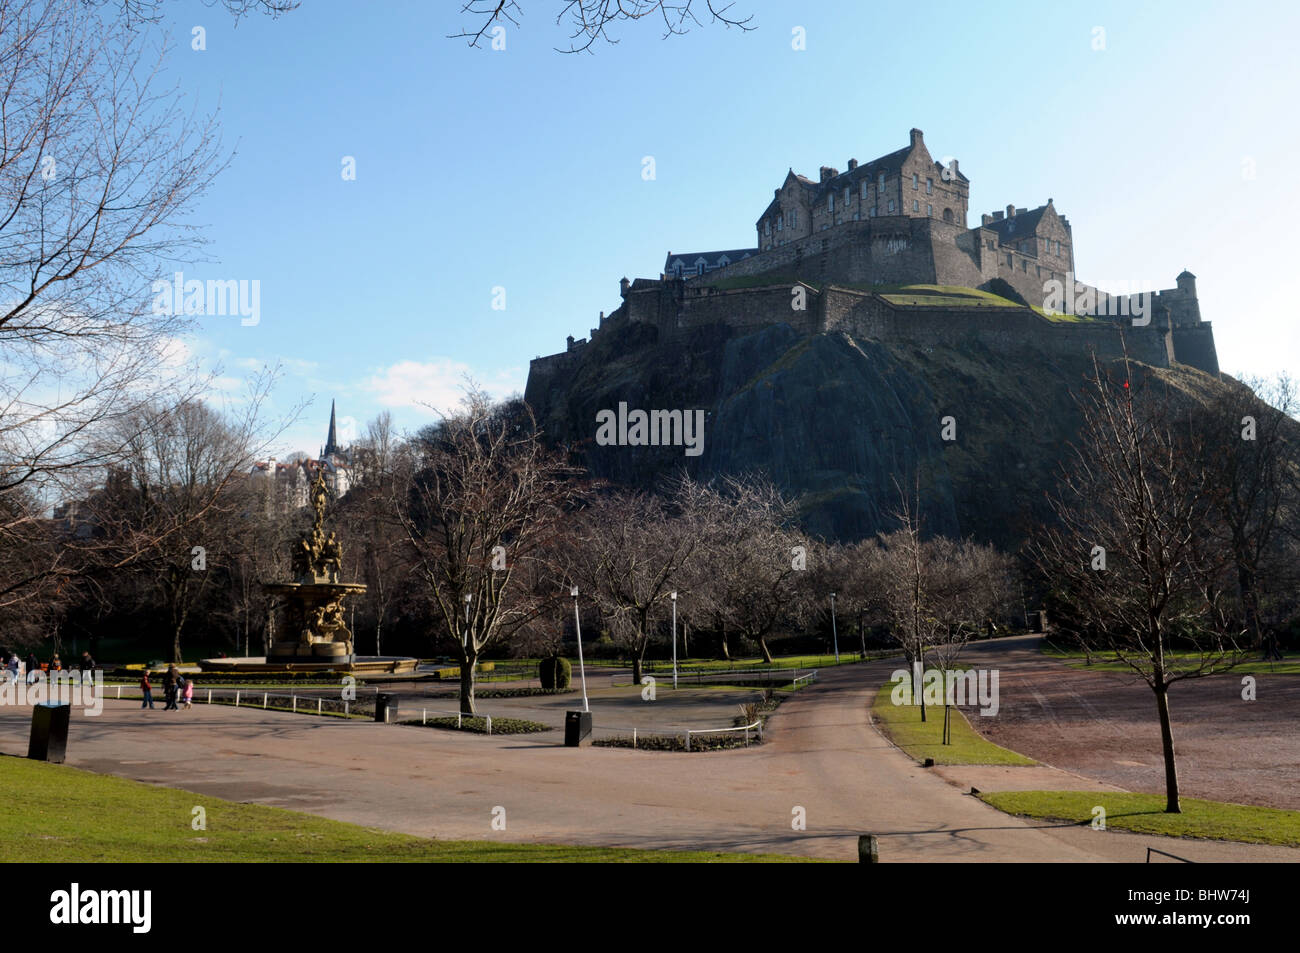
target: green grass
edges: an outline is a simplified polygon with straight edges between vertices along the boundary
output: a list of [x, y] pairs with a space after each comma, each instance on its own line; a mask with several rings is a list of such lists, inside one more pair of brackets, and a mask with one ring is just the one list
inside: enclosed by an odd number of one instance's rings
[[881, 687], [873, 703], [872, 714], [874, 721], [893, 743], [920, 763], [926, 758], [933, 758], [936, 764], [983, 764], [1034, 765], [1033, 760], [987, 741], [972, 728], [962, 712], [954, 706], [951, 721], [951, 744], [942, 745], [943, 706], [927, 706], [927, 722], [920, 722], [920, 706], [894, 705], [891, 696], [894, 683], [890, 682]]
[[[733, 854], [702, 851], [677, 852], [473, 841], [440, 841], [372, 829], [265, 806], [240, 803], [19, 758], [2, 757], [0, 767], [0, 862], [709, 862], [798, 862], [806, 859], [768, 854]], [[192, 830], [193, 807], [206, 810], [206, 830]]]
[[[726, 660], [678, 660], [678, 671], [720, 672], [772, 669], [802, 668], [811, 669], [834, 667], [837, 663], [833, 654], [823, 655], [798, 655], [774, 656], [773, 664], [769, 665], [761, 657]], [[647, 660], [643, 667], [645, 672], [656, 674], [673, 671], [671, 661]], [[840, 652], [840, 665], [860, 662], [856, 646], [851, 651], [846, 648]], [[893, 656], [899, 654], [897, 650], [868, 652], [868, 659]], [[631, 668], [630, 663], [615, 662], [610, 664]]]
[[1094, 806], [1104, 807], [1106, 828], [1158, 835], [1234, 841], [1285, 846], [1300, 846], [1300, 811], [1285, 810], [1187, 798], [1180, 798], [1182, 814], [1165, 814], [1165, 795], [1119, 792], [1035, 791], [980, 793], [981, 800], [1007, 813], [1084, 825], [1092, 822]]
[[[1131, 667], [1104, 651], [1092, 652], [1093, 661], [1089, 663], [1085, 652], [1081, 649], [1066, 649], [1044, 638], [1040, 643], [1041, 654], [1061, 661], [1073, 668], [1087, 670], [1132, 672]], [[1222, 670], [1244, 675], [1279, 674], [1300, 674], [1300, 657], [1294, 653], [1286, 653], [1282, 662], [1269, 662], [1252, 655], [1231, 666], [1224, 662]], [[1195, 665], [1201, 657], [1199, 653], [1188, 651], [1166, 652], [1166, 657], [1173, 665]]]

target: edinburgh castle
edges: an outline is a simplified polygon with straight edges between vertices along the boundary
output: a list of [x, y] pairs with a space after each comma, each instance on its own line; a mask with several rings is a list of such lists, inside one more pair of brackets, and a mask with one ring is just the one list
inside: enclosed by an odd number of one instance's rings
[[[1124, 352], [1153, 366], [1187, 365], [1217, 375], [1218, 362], [1210, 323], [1201, 319], [1194, 274], [1184, 271], [1171, 289], [1115, 297], [1075, 280], [1075, 250], [1070, 223], [1050, 199], [1033, 210], [1013, 206], [981, 216], [979, 226], [967, 227], [970, 182], [954, 158], [945, 165], [931, 157], [920, 130], [912, 128], [908, 146], [863, 164], [850, 158], [845, 171], [823, 166], [816, 181], [790, 171], [758, 218], [754, 247], [698, 253], [669, 253], [659, 278], [620, 282], [621, 306], [601, 319], [593, 339], [609, 321], [652, 324], [662, 340], [685, 329], [719, 325], [750, 330], [784, 322], [802, 334], [841, 330], [859, 339], [951, 342], [973, 337], [992, 349], [1011, 350], [1030, 340], [1050, 352], [1114, 357]], [[564, 374], [587, 341], [570, 339], [567, 351], [532, 361], [529, 392]]]

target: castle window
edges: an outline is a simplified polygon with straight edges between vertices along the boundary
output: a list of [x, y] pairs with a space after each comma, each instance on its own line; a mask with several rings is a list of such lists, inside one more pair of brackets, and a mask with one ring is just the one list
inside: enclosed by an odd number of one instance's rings
[[912, 203], [912, 213], [919, 213], [919, 201], [914, 199]]
[[888, 213], [893, 214], [895, 210], [895, 202], [891, 199], [888, 201], [888, 205], [887, 209]]
[[792, 209], [790, 213], [791, 222], [790, 223], [791, 227], [793, 228], [797, 227], [798, 223], [797, 209]]
[[1038, 278], [1041, 278], [1042, 271], [1041, 266], [1036, 266], [1036, 274]]
[[1013, 267], [1013, 258], [1012, 254], [1008, 253], [1006, 255], [1006, 265], [1009, 267]]
[[861, 199], [866, 200], [868, 196], [868, 190], [869, 184], [868, 180], [864, 178], [861, 184]]
[[933, 217], [933, 206], [927, 203], [926, 209], [926, 213], [927, 217]]
[[915, 190], [919, 188], [919, 174], [913, 172], [912, 179], [912, 188]]
[[1028, 268], [1028, 264], [1027, 260], [1022, 260], [1022, 271], [1027, 273]]
[[834, 193], [828, 193], [827, 200], [827, 209], [828, 213], [833, 213], [834, 209]]
[[884, 190], [885, 186], [885, 173], [880, 173], [878, 181], [878, 190]]
[[778, 217], [776, 224], [776, 229], [778, 232], [783, 230], [783, 217]]
[[933, 179], [927, 176], [926, 183], [926, 190], [927, 194], [932, 193], [933, 189]]
[[849, 205], [851, 194], [851, 189], [847, 186], [844, 191], [844, 204], [846, 207]]
[[876, 217], [877, 210], [873, 205], [868, 211], [869, 217]]
[[858, 221], [859, 219], [859, 214], [858, 212], [854, 212], [852, 216], [852, 220], [854, 221]]

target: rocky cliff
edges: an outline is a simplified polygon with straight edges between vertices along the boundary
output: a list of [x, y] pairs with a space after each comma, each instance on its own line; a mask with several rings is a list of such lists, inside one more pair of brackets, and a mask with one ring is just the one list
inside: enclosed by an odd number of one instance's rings
[[[973, 537], [1013, 549], [1047, 512], [1044, 493], [1052, 487], [1079, 423], [1071, 396], [1090, 369], [1090, 355], [1050, 353], [1027, 341], [1023, 349], [985, 349], [975, 337], [950, 345], [858, 339], [845, 332], [806, 334], [782, 323], [754, 330], [717, 326], [685, 330], [662, 340], [653, 325], [619, 320], [607, 322], [592, 341], [569, 352], [558, 369], [530, 375], [526, 396], [549, 440], [573, 446], [594, 474], [622, 484], [648, 487], [680, 468], [699, 478], [725, 473], [761, 472], [789, 493], [802, 495], [807, 529], [831, 539], [852, 540], [894, 527], [889, 514], [919, 478], [922, 512], [928, 532]], [[680, 446], [601, 445], [596, 441], [598, 412], [616, 409], [621, 402], [631, 409], [706, 410], [702, 453], [689, 457]], [[1201, 371], [1177, 366], [1157, 372], [1192, 390], [1215, 384]], [[946, 440], [943, 419], [952, 419]]]

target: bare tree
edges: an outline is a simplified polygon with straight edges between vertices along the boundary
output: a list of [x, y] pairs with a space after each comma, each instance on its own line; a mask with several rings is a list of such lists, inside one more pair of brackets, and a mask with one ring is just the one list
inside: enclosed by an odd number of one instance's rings
[[679, 498], [690, 499], [690, 504], [682, 507], [682, 515], [698, 525], [696, 532], [704, 549], [695, 561], [703, 592], [710, 594], [712, 614], [720, 625], [757, 643], [766, 663], [774, 662], [767, 639], [780, 627], [800, 623], [806, 615], [808, 588], [807, 562], [811, 541], [796, 529], [797, 501], [785, 498], [766, 477], [725, 477], [715, 486], [698, 487], [688, 496], [689, 482], [678, 493]]
[[634, 682], [640, 682], [646, 649], [654, 630], [654, 624], [666, 617], [672, 591], [687, 579], [686, 569], [702, 542], [697, 523], [674, 514], [671, 502], [662, 496], [638, 492], [618, 492], [596, 499], [576, 516], [565, 574], [594, 602], [610, 626], [613, 637], [628, 648], [632, 657]]
[[406, 554], [421, 585], [422, 597], [444, 634], [453, 642], [460, 665], [460, 709], [467, 714], [475, 712], [475, 668], [482, 650], [491, 643], [506, 641], [542, 614], [549, 604], [521, 581], [521, 564], [538, 558], [538, 549], [553, 533], [573, 492], [572, 469], [554, 453], [543, 448], [530, 411], [521, 401], [494, 407], [483, 393], [470, 391], [461, 409], [417, 436], [412, 470], [396, 484], [392, 511], [405, 536]]
[[241, 419], [226, 417], [196, 399], [176, 405], [143, 404], [124, 422], [121, 438], [130, 448], [126, 467], [115, 472], [94, 502], [94, 521], [105, 542], [103, 548], [117, 556], [116, 567], [148, 579], [167, 615], [173, 660], [182, 661], [182, 637], [194, 609], [220, 580], [226, 583], [248, 531], [248, 516], [260, 509], [247, 476], [256, 453], [257, 402], [250, 405]]
[[[551, 9], [557, 9], [556, 25], [571, 30], [568, 49], [556, 49], [565, 53], [588, 52], [599, 41], [615, 44], [619, 41], [608, 34], [610, 27], [621, 22], [632, 22], [649, 19], [659, 22], [664, 30], [663, 37], [681, 35], [702, 24], [701, 17], [706, 17], [707, 21], [747, 31], [752, 29], [752, 16], [741, 17], [732, 13], [733, 3], [717, 3], [713, 0], [555, 0]], [[471, 24], [449, 38], [465, 38], [471, 47], [476, 47], [497, 28], [508, 22], [515, 27], [520, 25], [523, 9], [519, 0], [469, 0], [461, 7], [461, 14]]]
[[1211, 394], [1205, 412], [1194, 414], [1191, 419], [1203, 442], [1207, 460], [1213, 460], [1210, 500], [1215, 518], [1210, 525], [1233, 556], [1241, 627], [1266, 659], [1280, 658], [1273, 627], [1261, 624], [1263, 596], [1294, 588], [1295, 579], [1291, 561], [1283, 550], [1285, 527], [1292, 523], [1297, 511], [1295, 475], [1298, 461], [1293, 415], [1300, 409], [1300, 399], [1291, 380], [1284, 374], [1272, 381], [1250, 380], [1241, 385], [1227, 380]]
[[1042, 532], [1029, 549], [1044, 580], [1065, 610], [1056, 622], [1087, 649], [1120, 660], [1147, 683], [1155, 695], [1165, 769], [1167, 812], [1181, 811], [1169, 696], [1171, 686], [1184, 679], [1210, 675], [1231, 668], [1241, 657], [1227, 613], [1225, 590], [1231, 583], [1231, 552], [1206, 529], [1214, 517], [1215, 466], [1197, 430], [1186, 422], [1183, 402], [1155, 372], [1144, 371], [1124, 360], [1115, 365], [1120, 377], [1106, 373], [1094, 357], [1094, 371], [1077, 400], [1084, 423], [1051, 503], [1058, 523]]
[[[131, 414], [142, 391], [161, 393], [170, 379], [177, 335], [188, 325], [185, 317], [153, 309], [151, 286], [163, 260], [181, 261], [198, 247], [194, 232], [183, 217], [220, 169], [212, 119], [194, 121], [175, 92], [158, 90], [163, 51], [150, 52], [149, 41], [116, 18], [101, 18], [94, 7], [63, 0], [0, 0], [0, 327], [0, 347], [5, 355], [0, 381], [0, 497], [25, 488], [47, 503], [67, 481], [121, 457], [126, 445], [102, 440]], [[23, 574], [0, 581], [0, 592], [12, 597], [62, 566], [39, 568], [36, 580]], [[0, 524], [0, 541], [12, 545], [24, 522]]]

